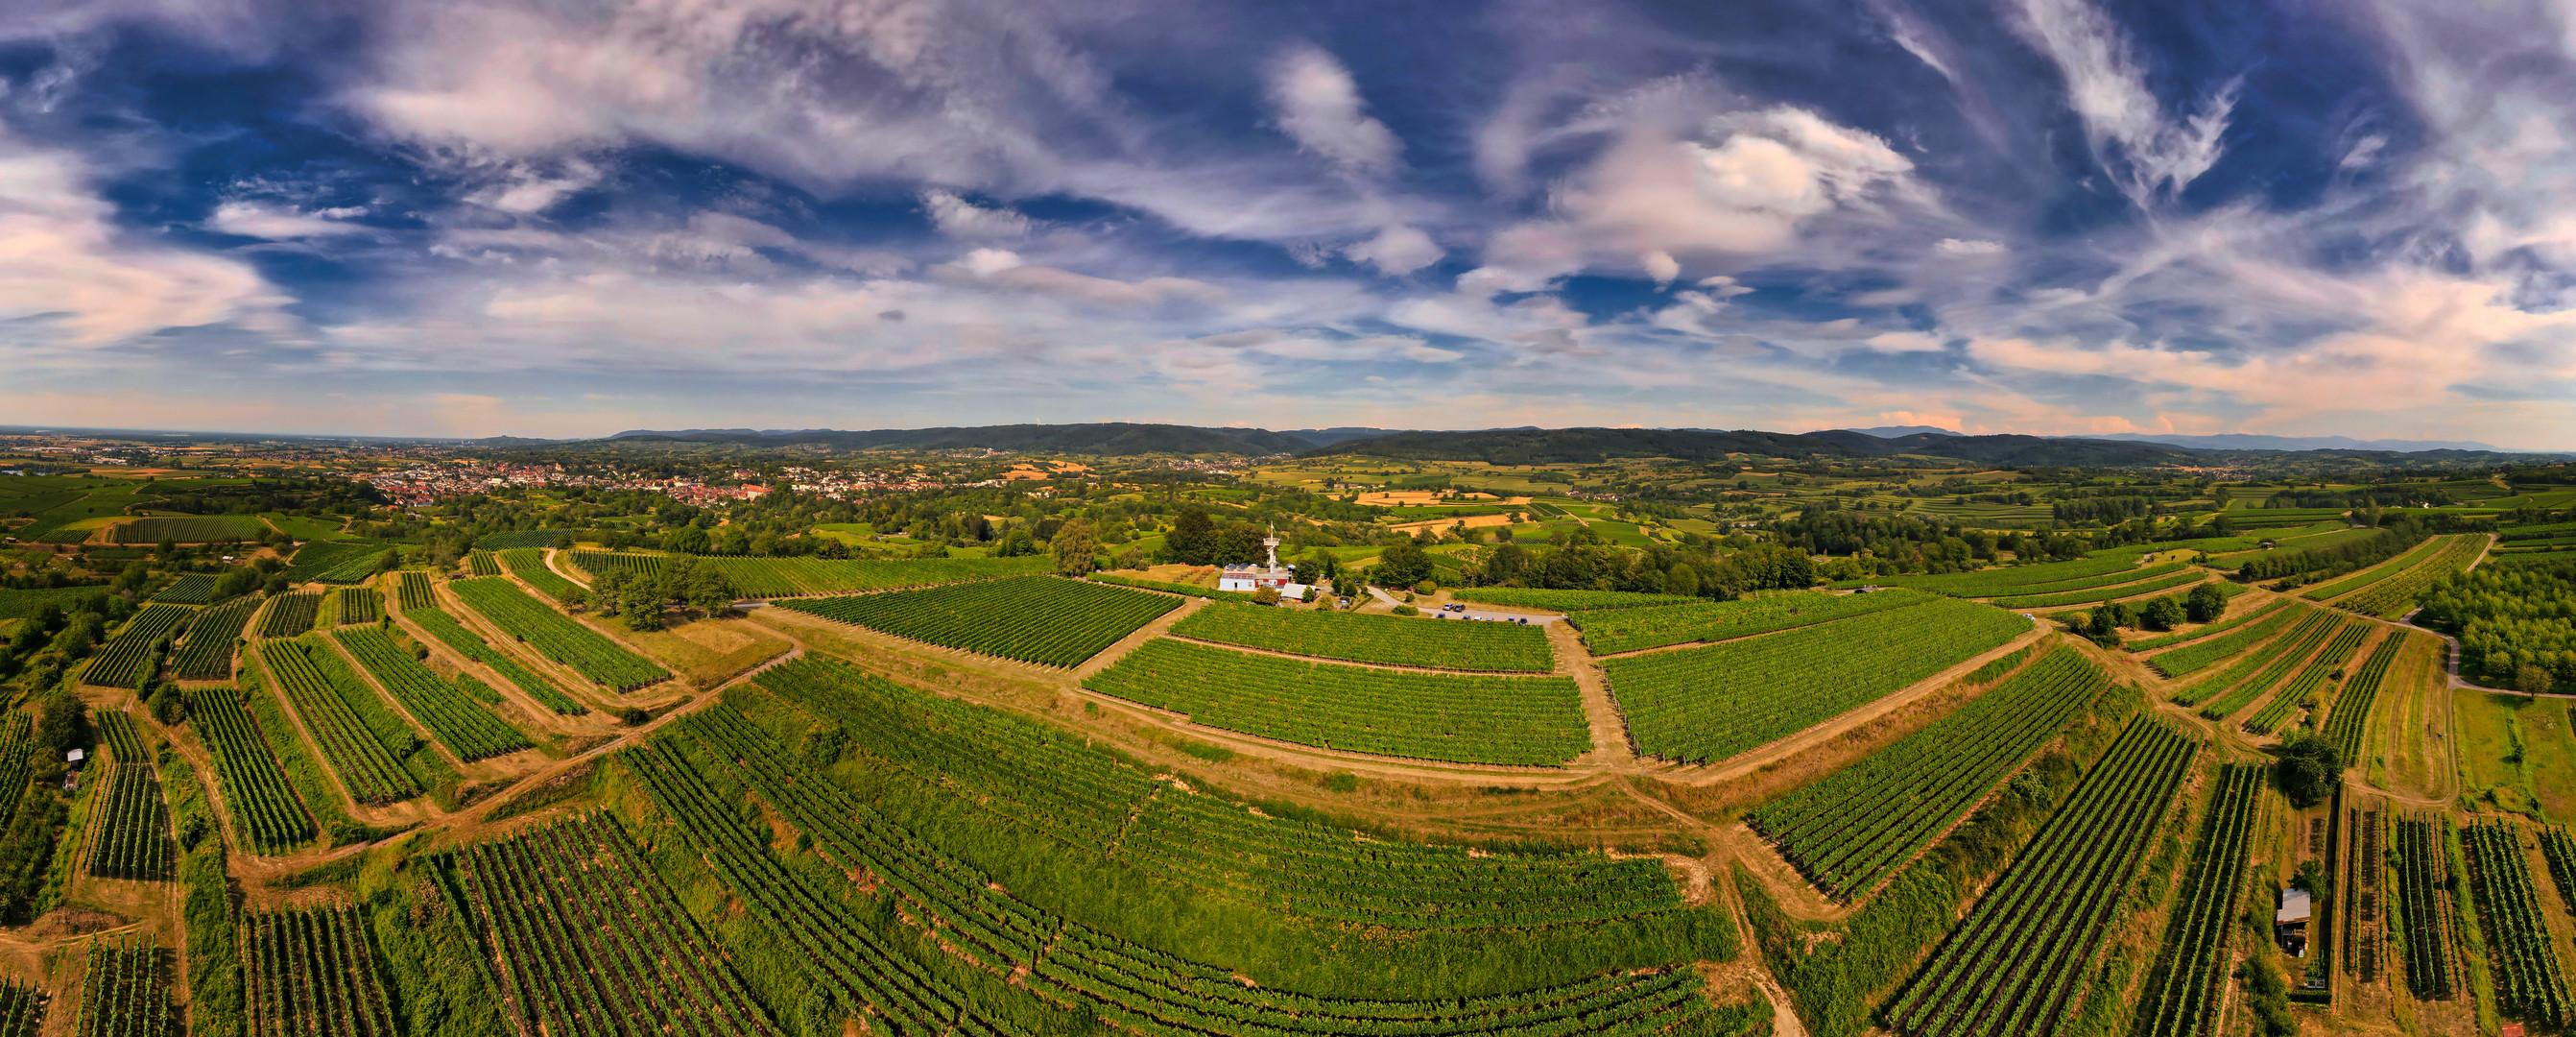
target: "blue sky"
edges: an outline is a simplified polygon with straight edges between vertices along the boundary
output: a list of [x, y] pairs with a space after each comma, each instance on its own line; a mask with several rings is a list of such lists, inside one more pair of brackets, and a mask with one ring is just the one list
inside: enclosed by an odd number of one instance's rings
[[636, 427], [849, 427], [1123, 419], [1294, 428], [1622, 424], [1775, 429], [1929, 423], [1970, 432], [2248, 432], [2471, 439], [2524, 448], [2575, 449], [2576, 5], [2395, 0], [2273, 4], [2075, 0], [1481, 4], [945, 3], [932, 0], [360, 0], [19, 0], [0, 11], [0, 419], [30, 423], [387, 434], [576, 436]]

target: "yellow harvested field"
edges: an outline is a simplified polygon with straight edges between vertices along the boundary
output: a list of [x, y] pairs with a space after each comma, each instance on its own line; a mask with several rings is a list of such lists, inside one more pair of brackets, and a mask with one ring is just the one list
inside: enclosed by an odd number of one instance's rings
[[1530, 502], [1530, 497], [1518, 496], [1505, 499], [1481, 492], [1464, 492], [1444, 497], [1437, 491], [1381, 491], [1357, 495], [1357, 503], [1369, 506], [1431, 506], [1446, 502], [1456, 503], [1461, 502], [1473, 503], [1496, 502], [1508, 505], [1524, 505]]
[[1471, 528], [1506, 526], [1511, 524], [1511, 516], [1502, 514], [1493, 514], [1429, 520], [1391, 525], [1391, 529], [1407, 533], [1416, 533], [1424, 530], [1441, 531], [1460, 525]]

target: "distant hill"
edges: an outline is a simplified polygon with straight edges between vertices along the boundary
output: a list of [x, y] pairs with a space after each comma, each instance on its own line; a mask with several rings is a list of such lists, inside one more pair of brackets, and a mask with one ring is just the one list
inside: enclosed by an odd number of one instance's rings
[[1281, 434], [1303, 440], [1315, 447], [1324, 447], [1351, 440], [1389, 435], [1404, 430], [1399, 430], [1364, 427], [1336, 427], [1323, 429], [1284, 430]]
[[1999, 466], [2128, 466], [2194, 462], [2202, 459], [2190, 451], [2159, 445], [2023, 436], [1964, 436], [1944, 431], [1916, 433], [1890, 438], [1848, 429], [1789, 435], [1748, 430], [1724, 431], [1578, 428], [1550, 430], [1498, 430], [1479, 432], [1409, 432], [1345, 442], [1309, 451], [1304, 456], [1347, 454], [1510, 464], [1580, 464], [1619, 458], [1664, 457], [1705, 462], [1733, 454], [1802, 459], [1817, 457], [1882, 457], [1917, 454]]
[[2304, 451], [2321, 450], [2411, 453], [2441, 450], [2492, 453], [2514, 453], [2504, 448], [2468, 441], [2362, 440], [2344, 436], [2292, 437], [2239, 433], [2208, 435], [2184, 435], [2149, 433], [2111, 433], [2088, 438], [2161, 443], [2202, 449]]
[[1965, 434], [1933, 426], [1915, 425], [1911, 426], [1892, 426], [1851, 429], [1845, 430], [1883, 438], [1899, 438], [1912, 435], [1929, 434], [1952, 436], [1961, 436]]
[[1315, 446], [1307, 440], [1259, 429], [1218, 428], [1121, 422], [1049, 425], [1040, 424], [856, 431], [735, 429], [666, 431], [632, 430], [608, 438], [608, 443], [709, 443], [767, 447], [815, 445], [844, 450], [895, 449], [918, 450], [983, 449], [1018, 452], [1123, 456], [1160, 453], [1259, 456], [1294, 453]]

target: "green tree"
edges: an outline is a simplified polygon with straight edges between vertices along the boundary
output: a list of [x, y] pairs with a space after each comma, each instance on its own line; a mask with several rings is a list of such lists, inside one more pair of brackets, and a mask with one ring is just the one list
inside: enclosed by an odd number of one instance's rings
[[2186, 596], [2182, 606], [2189, 622], [2200, 623], [2212, 622], [2224, 616], [2228, 599], [2217, 583], [2205, 583], [2195, 586]]
[[2169, 630], [2185, 621], [2188, 614], [2185, 604], [2169, 597], [2154, 599], [2139, 612], [2139, 620], [2145, 629], [2153, 631]]
[[693, 554], [707, 554], [711, 548], [711, 539], [705, 530], [693, 525], [684, 525], [668, 534], [664, 539], [664, 547], [670, 551]]
[[2339, 782], [2344, 766], [2333, 740], [2322, 737], [2301, 738], [2285, 749], [2278, 767], [2279, 778], [2284, 793], [2297, 808], [2307, 809], [2325, 801]]
[[683, 596], [690, 606], [712, 616], [729, 608], [736, 596], [736, 591], [724, 573], [711, 565], [699, 567], [688, 579]]
[[1190, 565], [1209, 565], [1216, 549], [1214, 523], [1205, 510], [1194, 504], [1181, 509], [1167, 535], [1165, 550], [1175, 561]]
[[1050, 545], [1055, 571], [1061, 574], [1075, 576], [1087, 575], [1096, 568], [1095, 550], [1096, 545], [1091, 524], [1088, 519], [1075, 519], [1058, 530]]
[[1433, 570], [1433, 563], [1428, 553], [1420, 546], [1408, 539], [1389, 545], [1382, 551], [1378, 562], [1367, 571], [1368, 582], [1392, 589], [1409, 587], [1429, 578]]

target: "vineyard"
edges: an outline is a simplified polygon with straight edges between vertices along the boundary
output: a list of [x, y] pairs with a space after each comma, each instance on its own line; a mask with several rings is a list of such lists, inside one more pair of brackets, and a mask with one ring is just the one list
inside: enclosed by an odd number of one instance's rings
[[2051, 741], [2109, 685], [2108, 675], [2071, 648], [2058, 647], [2024, 673], [1917, 732], [1816, 783], [1752, 811], [1747, 822], [1782, 850], [1783, 856], [1827, 894], [1844, 903], [1858, 899], [1929, 844], [2035, 752]]
[[259, 626], [259, 636], [263, 638], [288, 638], [312, 631], [318, 620], [323, 595], [317, 592], [282, 594], [271, 599], [271, 605], [261, 619]]
[[2153, 594], [2185, 587], [2206, 581], [2206, 575], [2196, 570], [2168, 575], [2138, 582], [2071, 591], [1996, 598], [1991, 600], [1996, 606], [2009, 609], [2043, 609], [2102, 602]]
[[1454, 600], [1507, 607], [1562, 611], [1581, 610], [1590, 611], [1693, 603], [1704, 599], [1689, 596], [1606, 591], [1494, 587], [1455, 588], [1451, 593]]
[[2479, 821], [2463, 827], [2460, 832], [2481, 927], [2487, 947], [2498, 1006], [2505, 1014], [2554, 1028], [2565, 1028], [2571, 1022], [2571, 995], [2527, 861], [2519, 825], [2502, 821]]
[[[2276, 598], [2237, 614], [2192, 630], [2174, 633], [2127, 643], [2122, 647], [2131, 652], [2147, 652], [2190, 642], [2238, 629], [2248, 623], [2275, 615], [2276, 610], [2289, 606], [2286, 600]], [[2213, 657], [2212, 661], [2225, 655], [2229, 652]], [[2168, 672], [2166, 676], [2180, 676]]]
[[374, 624], [385, 617], [383, 596], [380, 591], [369, 587], [353, 587], [336, 590], [336, 625]]
[[931, 644], [1043, 665], [1073, 667], [1182, 604], [1173, 597], [1048, 576], [1024, 576], [915, 590], [779, 602], [778, 606]]
[[1829, 595], [1803, 591], [1744, 598], [1725, 602], [1704, 602], [1571, 613], [1567, 619], [1583, 632], [1583, 639], [1594, 653], [1603, 655], [1698, 642], [1719, 641], [1821, 623], [1939, 600], [1920, 591], [1890, 590], [1863, 594]]
[[490, 713], [375, 627], [335, 631], [335, 638], [402, 706], [461, 761], [469, 762], [533, 747], [525, 736]]
[[2093, 958], [2145, 850], [2186, 776], [2199, 743], [2155, 718], [2137, 718], [1909, 982], [1887, 1015], [1893, 1029], [1908, 1036], [2056, 1032], [2069, 1005], [2068, 992], [2092, 972]]
[[0, 717], [0, 826], [5, 826], [15, 820], [18, 809], [26, 801], [35, 746], [31, 733], [33, 724], [26, 714], [13, 712]]
[[502, 996], [502, 1006], [519, 1032], [564, 1035], [670, 1034], [679, 1037], [780, 1034], [742, 985], [723, 955], [641, 857], [615, 819], [591, 813], [496, 841], [465, 845], [443, 859], [470, 908], [471, 927]]
[[386, 548], [382, 544], [356, 541], [314, 541], [303, 544], [294, 554], [292, 564], [284, 571], [290, 584], [300, 584], [322, 580], [325, 574], [334, 572], [347, 565], [360, 565], [373, 572], [376, 556]]
[[546, 708], [561, 715], [583, 715], [589, 708], [566, 693], [550, 679], [530, 671], [457, 622], [453, 617], [434, 607], [405, 610], [405, 617], [467, 658], [488, 666]]
[[2253, 701], [2256, 696], [2276, 684], [2331, 635], [2339, 620], [2333, 613], [2312, 609], [2300, 624], [2218, 674], [2195, 683], [2173, 697], [2178, 704], [2192, 705], [2217, 694], [2200, 712], [2206, 719], [2220, 720]]
[[1453, 762], [1556, 766], [1589, 750], [1590, 737], [1577, 685], [1568, 677], [1507, 677], [1434, 674], [1290, 660], [1158, 637], [1083, 682], [1089, 690], [1189, 715], [1193, 723], [1285, 741], [1340, 750]]
[[88, 684], [138, 689], [145, 679], [151, 677], [160, 651], [175, 635], [178, 629], [194, 615], [196, 610], [182, 606], [151, 604], [144, 607], [101, 647], [84, 672], [83, 681]]
[[1600, 976], [1555, 989], [1470, 999], [1424, 1002], [1343, 1000], [1242, 984], [1229, 972], [1157, 952], [1016, 898], [971, 866], [937, 851], [900, 821], [784, 765], [785, 750], [740, 714], [723, 707], [683, 720], [681, 731], [621, 757], [739, 897], [796, 942], [836, 985], [905, 1031], [935, 1029], [950, 1013], [969, 1013], [960, 1029], [982, 1032], [973, 990], [946, 984], [876, 935], [825, 909], [843, 893], [774, 863], [757, 849], [766, 838], [747, 828], [684, 748], [689, 740], [782, 813], [843, 870], [863, 869], [893, 887], [917, 922], [935, 921], [954, 951], [995, 974], [1025, 975], [1028, 986], [1051, 999], [1082, 1005], [1125, 1028], [1146, 1033], [1254, 1034], [1643, 1033], [1673, 1025], [1705, 1009], [1696, 974], [1686, 969]]
[[350, 584], [361, 583], [390, 567], [389, 558], [395, 554], [392, 550], [379, 548], [346, 559], [322, 571], [312, 578], [319, 582], [334, 584]]
[[231, 680], [234, 650], [259, 604], [258, 597], [245, 596], [228, 603], [201, 610], [190, 625], [186, 639], [172, 658], [171, 675], [180, 680]]
[[2562, 903], [2572, 914], [2576, 914], [2576, 837], [2571, 837], [2564, 825], [2549, 824], [2538, 830], [2546, 866]]
[[2449, 538], [2439, 554], [2402, 574], [2375, 584], [2348, 598], [2335, 602], [2336, 606], [2365, 615], [2393, 620], [2413, 611], [2422, 592], [2443, 579], [2468, 570], [2486, 547], [2484, 537], [2463, 535]]
[[310, 660], [302, 643], [274, 641], [261, 644], [259, 657], [332, 769], [338, 773], [353, 801], [368, 805], [382, 805], [418, 796], [422, 790], [337, 689]]
[[582, 587], [547, 567], [543, 550], [535, 548], [518, 548], [499, 552], [500, 561], [507, 571], [547, 596], [559, 601], [579, 601], [586, 592]]
[[110, 755], [109, 785], [100, 811], [93, 817], [87, 871], [97, 877], [151, 881], [169, 879], [172, 853], [167, 810], [152, 759], [132, 718], [123, 712], [101, 709], [92, 714], [93, 722]]
[[2378, 644], [2336, 697], [2321, 732], [2337, 745], [2342, 760], [2362, 761], [2361, 749], [2369, 718], [2387, 674], [2400, 650], [2417, 635], [2402, 631], [2393, 631]]
[[1545, 673], [1554, 667], [1545, 628], [1505, 623], [1430, 620], [1392, 616], [1351, 614], [1218, 602], [1190, 615], [1173, 627], [1173, 634], [1201, 640], [1339, 660], [1464, 671]]
[[286, 774], [254, 718], [244, 708], [238, 693], [230, 686], [195, 689], [188, 693], [191, 721], [213, 757], [221, 791], [235, 825], [252, 850], [265, 854], [279, 854], [309, 842], [315, 834], [314, 820], [294, 792]]
[[2344, 971], [2357, 974], [2364, 983], [2376, 983], [2380, 976], [2383, 951], [2389, 942], [2381, 912], [2386, 861], [2384, 811], [2353, 808], [2349, 814], [2355, 827], [2351, 852], [2344, 855], [2345, 875], [2345, 908], [2339, 912], [2345, 930], [2341, 946], [2349, 949], [2344, 958]]
[[153, 602], [183, 605], [204, 605], [212, 602], [217, 588], [216, 577], [203, 574], [188, 574], [181, 577], [152, 597]]
[[[473, 547], [487, 552], [510, 549], [553, 546], [567, 537], [588, 536], [596, 539], [597, 533], [562, 529], [540, 529], [486, 533], [474, 539]], [[481, 575], [499, 575], [494, 573]]]
[[473, 577], [496, 577], [504, 575], [499, 561], [492, 550], [478, 549], [469, 552], [465, 560], [466, 571]]
[[414, 610], [436, 608], [436, 602], [431, 581], [427, 573], [415, 570], [400, 572], [397, 585], [396, 601], [401, 611], [408, 613]]
[[2266, 640], [2286, 627], [2294, 620], [2305, 619], [2313, 622], [2318, 613], [2311, 609], [2283, 604], [2263, 614], [2267, 618], [2229, 633], [2152, 657], [2147, 664], [2168, 678], [2179, 678], [2196, 672]]
[[[741, 596], [762, 599], [910, 588], [1005, 577], [1039, 575], [1051, 571], [1052, 560], [1042, 556], [978, 559], [850, 560], [700, 556], [694, 563], [721, 572]], [[595, 576], [620, 571], [653, 578], [686, 560], [689, 556], [632, 554], [591, 551], [573, 552], [571, 564]]]
[[2313, 601], [2323, 601], [2373, 585], [2414, 567], [2439, 552], [2445, 543], [2458, 538], [2436, 537], [2427, 540], [2398, 557], [2330, 582], [2320, 584], [2302, 591], [2300, 597]]
[[79, 1014], [71, 1032], [77, 1037], [170, 1037], [174, 1020], [162, 954], [153, 938], [147, 936], [138, 941], [92, 937], [88, 945]]
[[1095, 572], [1086, 577], [1089, 581], [1134, 589], [1149, 590], [1219, 601], [1234, 601], [1249, 602], [1255, 600], [1255, 595], [1250, 592], [1219, 590], [1199, 585], [1117, 576], [1105, 573]]
[[1880, 585], [1913, 588], [1955, 597], [1990, 598], [2058, 593], [2124, 583], [2169, 574], [2186, 568], [2177, 562], [2140, 568], [2135, 552], [2061, 562], [2021, 565], [1962, 573], [1883, 577], [1846, 581], [1835, 586]]
[[2373, 625], [2356, 621], [2348, 621], [2339, 628], [2325, 648], [2314, 656], [2283, 689], [2272, 695], [2262, 708], [2244, 722], [2243, 729], [2256, 734], [2270, 734], [2288, 719], [2290, 712], [2312, 698], [2318, 697], [2331, 674], [2339, 673], [2367, 637], [2377, 631]]
[[270, 532], [270, 528], [254, 515], [191, 515], [187, 516], [159, 516], [139, 518], [110, 527], [112, 542], [120, 544], [156, 544], [166, 539], [177, 543], [194, 544], [257, 540]]
[[0, 980], [0, 1037], [38, 1037], [42, 1027], [49, 997], [40, 989], [14, 978]]
[[669, 678], [671, 673], [605, 636], [533, 598], [507, 579], [474, 579], [449, 584], [459, 598], [502, 631], [516, 637], [544, 657], [567, 666], [590, 680], [620, 692], [632, 691]]
[[2403, 938], [2409, 988], [2416, 997], [2433, 1001], [2453, 997], [2458, 973], [2452, 962], [2459, 931], [2444, 846], [2447, 822], [2434, 818], [2400, 818], [2396, 821], [2398, 917]]
[[341, 1037], [398, 1037], [393, 1014], [367, 938], [364, 917], [347, 906], [301, 910], [241, 911], [235, 922], [243, 985], [244, 1010], [254, 1035], [317, 1033]]
[[2015, 614], [1965, 601], [1946, 600], [1716, 645], [1610, 659], [1602, 666], [1611, 690], [1629, 724], [1631, 742], [1640, 755], [1697, 763], [1721, 760], [1788, 735], [1899, 690], [2006, 643], [2030, 630], [2030, 622]]
[[94, 822], [87, 870], [92, 875], [105, 878], [151, 881], [170, 879], [173, 851], [167, 813], [156, 772], [148, 763], [126, 762], [121, 751], [112, 769], [105, 800]]
[[958, 798], [994, 819], [1083, 852], [1100, 853], [1115, 840], [1118, 859], [1198, 895], [1269, 906], [1328, 921], [1401, 930], [1593, 924], [1667, 912], [1681, 903], [1675, 885], [1653, 859], [1612, 860], [1593, 850], [1555, 854], [1475, 854], [1463, 848], [1353, 838], [1351, 831], [1326, 823], [1258, 815], [1199, 782], [1187, 795], [1079, 737], [1042, 722], [896, 685], [848, 666], [810, 656], [763, 671], [756, 680], [762, 689], [845, 728], [854, 746], [911, 775], [925, 793]]
[[2136, 1037], [2198, 1037], [2211, 1031], [2224, 996], [2224, 984], [2232, 969], [2231, 936], [2245, 887], [2245, 872], [2263, 786], [2263, 769], [2258, 765], [2221, 764], [2200, 833], [2191, 852], [2189, 867], [2168, 921], [2162, 948], [2137, 1005]]

